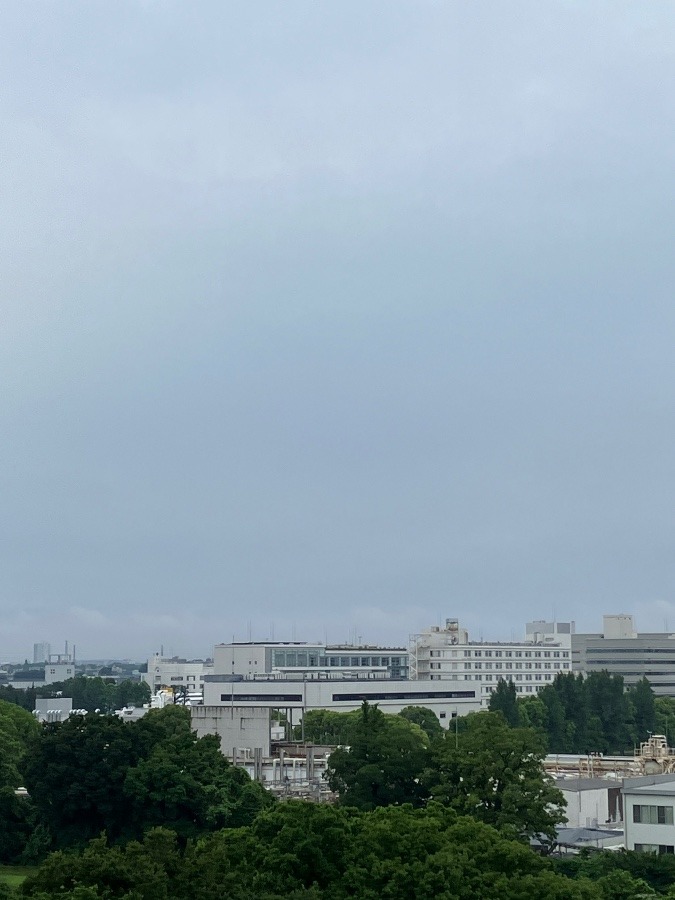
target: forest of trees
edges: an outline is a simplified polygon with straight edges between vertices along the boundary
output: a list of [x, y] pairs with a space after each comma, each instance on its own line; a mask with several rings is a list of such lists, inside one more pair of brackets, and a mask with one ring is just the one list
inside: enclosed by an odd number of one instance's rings
[[546, 686], [535, 696], [524, 699], [517, 699], [514, 683], [501, 680], [491, 698], [489, 709], [501, 712], [508, 723], [514, 726], [527, 726], [544, 732], [549, 753], [575, 753], [632, 754], [633, 749], [653, 733], [665, 734], [669, 738], [675, 737], [675, 698], [656, 697], [647, 679], [643, 678], [632, 688], [626, 690], [622, 676], [602, 672], [592, 672], [585, 676], [573, 673], [559, 674], [551, 684]]
[[144, 682], [125, 680], [117, 683], [113, 680], [100, 677], [88, 677], [80, 675], [62, 682], [57, 682], [44, 687], [20, 689], [9, 686], [0, 686], [0, 699], [20, 706], [29, 711], [34, 710], [36, 698], [52, 698], [60, 695], [73, 699], [73, 709], [109, 713], [127, 706], [142, 706], [149, 702], [151, 694], [149, 686]]
[[[189, 711], [180, 706], [152, 711], [133, 724], [109, 715], [75, 715], [63, 723], [42, 725], [17, 705], [0, 701], [0, 862], [39, 863], [39, 868], [21, 884], [20, 895], [38, 900], [194, 900], [195, 896], [207, 900], [341, 900], [345, 898], [415, 900], [432, 896], [447, 900], [517, 899], [612, 900], [675, 896], [675, 857], [601, 853], [559, 859], [531, 850], [531, 838], [544, 850], [553, 846], [556, 826], [564, 820], [561, 795], [544, 774], [541, 763], [549, 740], [541, 707], [532, 700], [518, 702], [501, 686], [493, 703], [505, 707], [462, 717], [446, 732], [428, 710], [412, 707], [393, 717], [366, 703], [357, 713], [341, 714], [314, 711], [306, 715], [305, 730], [310, 740], [332, 734], [342, 744], [331, 754], [327, 778], [339, 801], [334, 805], [297, 801], [279, 802], [225, 759], [214, 736], [198, 738], [190, 729]], [[15, 895], [0, 879], [0, 900]], [[564, 677], [552, 687], [559, 692], [573, 683]], [[16, 796], [15, 787], [26, 784], [30, 796]], [[637, 705], [628, 721], [635, 727]]]

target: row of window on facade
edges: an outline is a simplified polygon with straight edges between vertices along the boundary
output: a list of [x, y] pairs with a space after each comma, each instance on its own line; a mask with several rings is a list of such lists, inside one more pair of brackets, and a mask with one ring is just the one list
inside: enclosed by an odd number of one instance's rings
[[632, 818], [634, 823], [656, 825], [673, 825], [673, 806], [666, 806], [642, 804], [634, 804], [632, 808]]
[[345, 656], [318, 656], [306, 653], [287, 651], [274, 651], [274, 667], [300, 667], [304, 666], [315, 667], [329, 667], [333, 666], [352, 667], [375, 667], [380, 666], [387, 667], [391, 666], [395, 668], [404, 665], [401, 656], [353, 656], [349, 657]]
[[[488, 670], [509, 670], [513, 669], [518, 670], [535, 670], [568, 669], [570, 664], [565, 662], [556, 664], [552, 663], [510, 663], [473, 662], [453, 663], [450, 664], [450, 671], [456, 671], [457, 669], [468, 670], [472, 669], [479, 670], [483, 669]], [[441, 669], [444, 664], [440, 662], [430, 662], [430, 669], [435, 670]]]
[[[508, 650], [504, 651], [500, 650], [462, 650], [463, 658], [503, 658], [548, 658], [561, 659], [569, 658], [569, 651], [514, 651]], [[460, 651], [456, 649], [450, 650], [430, 650], [430, 657], [448, 656], [455, 657], [459, 655]]]

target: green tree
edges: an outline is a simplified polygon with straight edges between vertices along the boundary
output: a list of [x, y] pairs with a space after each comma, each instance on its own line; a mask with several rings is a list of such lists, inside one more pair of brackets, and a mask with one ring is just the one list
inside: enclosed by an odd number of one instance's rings
[[152, 710], [136, 723], [125, 722], [115, 716], [90, 715], [70, 717], [65, 723], [47, 724], [32, 742], [26, 760], [26, 784], [38, 808], [39, 819], [55, 838], [56, 847], [78, 846], [104, 832], [114, 841], [139, 837], [151, 826], [169, 826], [184, 838], [225, 826], [248, 824], [259, 811], [273, 802], [271, 796], [242, 770], [231, 766], [219, 750], [219, 738], [212, 735], [199, 738], [191, 731], [189, 709], [173, 706], [163, 710]]
[[655, 724], [654, 729], [655, 733], [662, 734], [666, 736], [668, 743], [672, 745], [675, 740], [675, 698], [659, 696], [655, 698]]
[[304, 734], [305, 741], [323, 745], [334, 746], [351, 743], [352, 730], [359, 717], [359, 711], [341, 713], [329, 710], [314, 709], [307, 711], [304, 715], [304, 728], [298, 725], [295, 730], [295, 737], [298, 741]]
[[529, 697], [518, 701], [518, 711], [520, 726], [534, 728], [539, 730], [548, 736], [549, 727], [548, 708], [539, 695]]
[[388, 716], [365, 700], [351, 734], [350, 747], [335, 750], [329, 758], [326, 776], [331, 789], [338, 793], [343, 804], [365, 809], [397, 803], [420, 804], [424, 798], [424, 791], [419, 781], [419, 776], [428, 761], [427, 738], [419, 727], [398, 716]]
[[24, 784], [23, 770], [27, 746], [32, 736], [38, 732], [39, 726], [32, 715], [17, 705], [0, 700], [0, 862], [17, 862], [24, 850], [33, 828], [33, 805], [29, 798], [17, 796], [16, 789]]
[[629, 699], [633, 707], [635, 734], [635, 742], [639, 743], [647, 740], [649, 736], [656, 731], [656, 709], [654, 693], [647, 678], [643, 677], [637, 682], [635, 686], [629, 693]]
[[398, 714], [404, 719], [419, 726], [426, 734], [430, 741], [442, 735], [443, 729], [437, 716], [433, 711], [425, 707], [413, 706], [407, 706]]
[[507, 828], [521, 839], [543, 834], [554, 841], [556, 825], [564, 820], [564, 799], [543, 771], [544, 745], [541, 735], [530, 729], [509, 727], [499, 713], [481, 712], [466, 716], [466, 729], [455, 746], [454, 735], [446, 735], [432, 746], [431, 765], [422, 779], [430, 796], [463, 814], [470, 815], [497, 828]]
[[516, 728], [520, 723], [519, 708], [516, 691], [515, 684], [511, 681], [500, 678], [495, 689], [490, 696], [489, 705], [489, 710], [495, 712], [501, 712], [508, 725]]

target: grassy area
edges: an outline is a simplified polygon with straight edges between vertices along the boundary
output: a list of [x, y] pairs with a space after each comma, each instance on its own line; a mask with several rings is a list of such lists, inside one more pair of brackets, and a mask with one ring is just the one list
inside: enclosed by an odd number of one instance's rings
[[19, 886], [29, 875], [33, 875], [38, 871], [37, 867], [25, 866], [0, 866], [0, 882], [4, 883], [10, 886], [15, 887]]

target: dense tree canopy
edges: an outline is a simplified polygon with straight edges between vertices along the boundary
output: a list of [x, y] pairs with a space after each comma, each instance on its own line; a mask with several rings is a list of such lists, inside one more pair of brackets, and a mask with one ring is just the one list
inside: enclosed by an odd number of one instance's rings
[[428, 738], [420, 727], [399, 716], [387, 716], [376, 707], [365, 702], [351, 730], [349, 747], [339, 748], [330, 755], [327, 777], [330, 787], [339, 794], [342, 803], [363, 809], [408, 802], [418, 805], [424, 800], [424, 790], [418, 779], [426, 764]]
[[15, 705], [4, 701], [0, 701], [0, 862], [9, 862], [18, 859], [23, 851], [33, 827], [33, 817], [32, 804], [28, 798], [17, 796], [16, 789], [23, 785], [23, 767], [28, 743], [38, 731], [39, 725], [30, 713]]
[[656, 698], [647, 679], [643, 678], [633, 687], [626, 690], [622, 676], [600, 671], [587, 674], [560, 673], [535, 696], [516, 699], [515, 685], [500, 679], [490, 701], [490, 710], [501, 712], [508, 723], [515, 727], [522, 726], [535, 728], [544, 734], [549, 753], [589, 753], [620, 754], [629, 753], [652, 733], [663, 733], [675, 738], [675, 702], [668, 698]]
[[[551, 863], [486, 825], [436, 804], [419, 811], [410, 806], [381, 808], [369, 813], [291, 801], [262, 814], [249, 827], [222, 830], [188, 846], [181, 856], [169, 832], [151, 831], [141, 844], [133, 843], [124, 848], [109, 847], [99, 838], [80, 854], [54, 854], [24, 887], [25, 895], [40, 900], [46, 897], [72, 900], [141, 897], [151, 900], [223, 900], [346, 900], [353, 897], [362, 900], [428, 900], [429, 896], [445, 900], [527, 900], [603, 900], [608, 897], [583, 876], [572, 879], [554, 871]], [[93, 893], [76, 895], [78, 887]]]
[[71, 717], [63, 723], [45, 724], [29, 746], [25, 764], [26, 784], [35, 802], [42, 823], [49, 829], [57, 846], [66, 847], [81, 844], [104, 831], [112, 841], [140, 836], [149, 826], [168, 825], [184, 838], [228, 825], [246, 824], [272, 800], [267, 793], [241, 770], [232, 767], [219, 750], [219, 739], [211, 735], [198, 739], [190, 729], [189, 711], [181, 707], [171, 707], [152, 711], [136, 723], [128, 723], [115, 716], [91, 715]]
[[508, 827], [517, 837], [546, 836], [553, 841], [556, 825], [564, 820], [564, 803], [562, 795], [544, 774], [542, 766], [545, 748], [540, 736], [531, 729], [509, 727], [501, 713], [481, 712], [466, 716], [466, 727], [456, 742], [454, 735], [446, 733], [443, 738], [432, 745], [430, 766], [422, 779], [431, 798], [498, 828]]
[[426, 734], [430, 741], [439, 737], [444, 732], [437, 716], [432, 710], [425, 707], [415, 706], [407, 706], [398, 714], [403, 718], [419, 726]]

